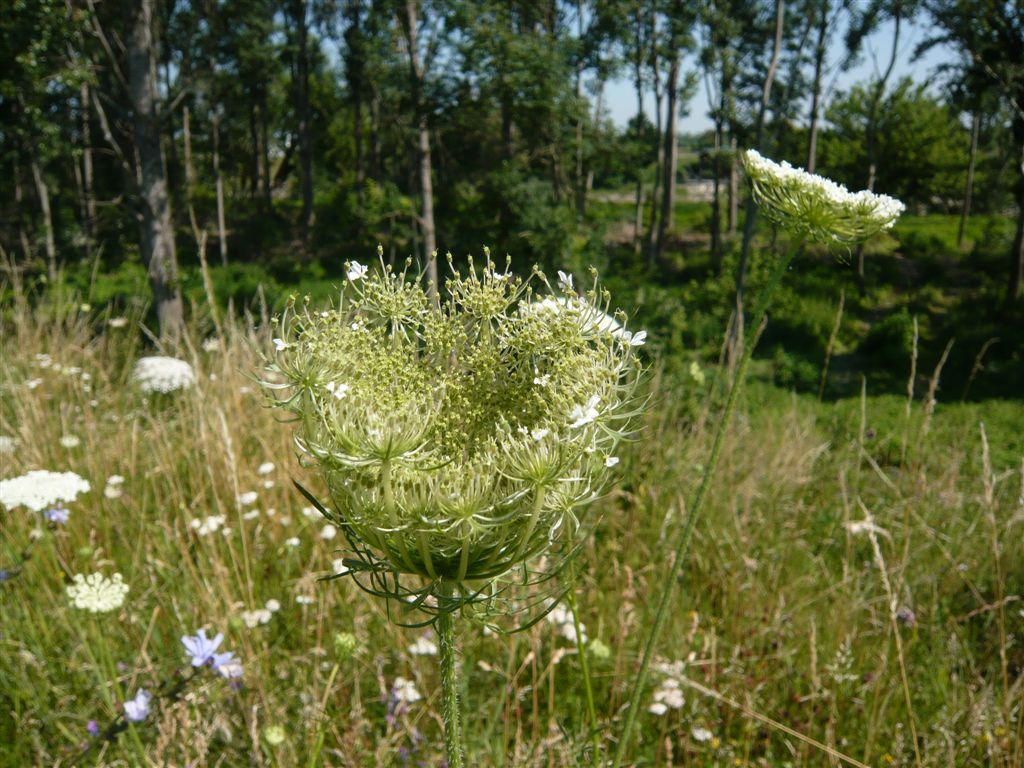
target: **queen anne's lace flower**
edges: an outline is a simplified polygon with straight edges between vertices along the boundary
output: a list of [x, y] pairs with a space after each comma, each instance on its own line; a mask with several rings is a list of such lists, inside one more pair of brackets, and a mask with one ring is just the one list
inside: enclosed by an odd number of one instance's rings
[[407, 704], [414, 703], [422, 699], [422, 696], [416, 687], [414, 682], [403, 677], [396, 677], [392, 687], [392, 695], [396, 703]]
[[410, 655], [417, 656], [436, 656], [438, 652], [438, 647], [428, 635], [419, 636], [416, 641], [407, 648]]
[[116, 573], [109, 579], [99, 572], [88, 575], [78, 574], [74, 576], [74, 583], [66, 587], [66, 591], [74, 607], [96, 613], [102, 613], [115, 610], [123, 605], [125, 597], [129, 590], [129, 585], [125, 584], [120, 573]]
[[90, 483], [73, 472], [54, 472], [46, 470], [34, 470], [16, 478], [0, 481], [0, 504], [9, 509], [23, 505], [34, 512], [41, 512], [59, 502], [72, 502], [79, 494], [90, 491]]
[[154, 393], [169, 393], [190, 388], [196, 383], [195, 373], [191, 365], [185, 361], [174, 358], [162, 356], [152, 356], [139, 359], [134, 367], [132, 377], [142, 392], [149, 394]]
[[891, 197], [866, 191], [852, 193], [844, 186], [822, 177], [791, 166], [788, 162], [777, 163], [765, 158], [752, 149], [743, 154], [744, 167], [751, 182], [754, 198], [767, 217], [780, 226], [821, 242], [848, 245], [862, 241], [881, 231], [890, 229], [905, 209], [903, 203]]
[[[625, 332], [625, 315], [608, 316], [608, 297], [596, 284], [581, 297], [566, 272], [559, 276], [564, 295], [534, 298], [530, 283], [492, 265], [465, 274], [453, 269], [436, 303], [418, 280], [382, 266], [350, 282], [340, 309], [324, 312], [289, 308], [278, 327], [289, 347], [269, 361], [278, 405], [295, 412], [299, 446], [320, 465], [330, 492], [329, 521], [358, 544], [356, 554], [369, 567], [351, 571], [356, 579], [371, 573], [413, 574], [427, 581], [431, 599], [413, 602], [427, 610], [444, 603], [449, 585], [473, 582], [475, 591], [549, 549], [567, 552], [580, 525], [579, 513], [605, 487], [610, 473], [604, 462], [639, 410], [635, 392], [642, 368], [636, 351], [646, 334]], [[408, 599], [409, 593], [377, 584], [377, 591]]]

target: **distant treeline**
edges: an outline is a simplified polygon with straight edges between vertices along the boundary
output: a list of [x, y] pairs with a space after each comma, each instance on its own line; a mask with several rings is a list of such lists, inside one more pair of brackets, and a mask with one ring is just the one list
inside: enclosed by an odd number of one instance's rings
[[[1011, 3], [971, 0], [852, 3], [841, 0], [517, 2], [305, 0], [17, 0], [0, 17], [0, 244], [19, 279], [58, 275], [63, 266], [99, 261], [108, 269], [139, 258], [147, 267], [161, 326], [173, 334], [181, 314], [177, 255], [203, 253], [213, 263], [289, 264], [298, 273], [369, 252], [381, 241], [396, 255], [415, 254], [428, 265], [432, 251], [512, 253], [523, 263], [583, 265], [603, 248], [600, 225], [587, 209], [595, 186], [632, 190], [637, 262], [654, 267], [671, 240], [678, 181], [690, 175], [713, 181], [707, 235], [716, 264], [730, 248], [741, 252], [737, 281], [741, 284], [755, 224], [753, 208], [744, 219], [736, 153], [746, 146], [815, 170], [849, 185], [894, 194], [921, 211], [1010, 211], [1022, 220], [1011, 255], [1007, 295], [1019, 296], [1024, 224], [1024, 11]], [[962, 54], [962, 63], [931, 74], [927, 86], [892, 77], [909, 23], [926, 22], [935, 33], [920, 48], [941, 40]], [[865, 55], [862, 41], [882, 23], [895, 26], [891, 50], [878, 52], [877, 76], [847, 91], [834, 91], [835, 75]], [[640, 111], [624, 130], [609, 121], [605, 86], [615, 77], [634, 83], [638, 104], [653, 94], [655, 121]], [[683, 140], [678, 134], [679, 119], [698, 87], [708, 93], [714, 130]]]

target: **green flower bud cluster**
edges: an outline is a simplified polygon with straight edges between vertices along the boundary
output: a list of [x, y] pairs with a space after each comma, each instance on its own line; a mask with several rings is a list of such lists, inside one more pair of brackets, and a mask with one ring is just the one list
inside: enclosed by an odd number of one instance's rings
[[377, 272], [356, 263], [346, 264], [349, 278], [337, 308], [320, 312], [291, 303], [283, 316], [269, 368], [275, 375], [276, 405], [295, 414], [298, 446], [322, 470], [332, 502], [321, 509], [346, 532], [356, 553], [351, 572], [357, 578], [368, 573], [417, 576], [425, 586], [418, 590], [376, 587], [378, 594], [415, 599], [427, 609], [458, 595], [479, 594], [500, 579], [525, 572], [517, 567], [554, 547], [565, 553], [573, 548], [585, 506], [603, 491], [618, 460], [613, 453], [642, 404], [636, 393], [643, 369], [637, 353], [647, 334], [626, 332], [624, 314], [608, 315], [609, 298], [596, 282], [581, 296], [563, 272], [555, 289], [538, 269], [526, 280], [496, 268], [489, 258], [481, 270], [470, 260], [465, 274], [449, 264], [451, 274], [435, 298], [426, 291], [417, 275], [395, 272], [382, 262]]
[[891, 197], [866, 191], [851, 193], [843, 186], [823, 177], [792, 167], [788, 162], [776, 163], [748, 149], [743, 155], [744, 168], [751, 183], [754, 199], [767, 217], [777, 225], [818, 242], [850, 246], [892, 227], [905, 208], [902, 202]]

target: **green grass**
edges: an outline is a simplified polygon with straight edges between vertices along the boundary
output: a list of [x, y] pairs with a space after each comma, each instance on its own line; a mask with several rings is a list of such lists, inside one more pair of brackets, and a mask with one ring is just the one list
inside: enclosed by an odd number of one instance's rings
[[[128, 383], [131, 364], [146, 348], [135, 308], [129, 328], [110, 328], [99, 305], [87, 313], [42, 302], [35, 311], [8, 305], [4, 328], [0, 432], [20, 440], [16, 453], [3, 457], [2, 478], [35, 468], [74, 470], [94, 487], [72, 505], [67, 526], [46, 526], [22, 508], [0, 512], [0, 568], [14, 564], [36, 528], [43, 530], [20, 574], [0, 584], [0, 765], [197, 765], [353, 766], [442, 765], [436, 660], [407, 650], [422, 633], [390, 623], [383, 605], [345, 580], [318, 582], [345, 544], [321, 538], [322, 523], [306, 517], [293, 478], [318, 491], [318, 478], [297, 460], [290, 430], [263, 407], [248, 376], [258, 364], [254, 351], [270, 348], [270, 330], [228, 320], [222, 352], [203, 352], [195, 329], [180, 354], [196, 366], [200, 383], [191, 393], [145, 402]], [[642, 766], [833, 766], [821, 750], [765, 722], [766, 717], [870, 766], [915, 765], [908, 729], [916, 726], [923, 765], [1013, 768], [1024, 754], [1021, 694], [1024, 561], [1021, 508], [1024, 414], [1017, 399], [964, 402], [942, 390], [930, 416], [920, 381], [908, 414], [906, 397], [868, 387], [868, 395], [818, 397], [778, 383], [780, 366], [772, 347], [832, 325], [830, 301], [823, 295], [796, 308], [785, 299], [770, 325], [793, 325], [766, 345], [734, 421], [658, 655], [684, 689], [685, 704], [661, 717], [643, 711], [631, 761]], [[653, 604], [665, 586], [667, 549], [700, 477], [724, 389], [716, 368], [705, 361], [716, 344], [715, 322], [695, 307], [702, 285], [648, 285], [615, 294], [662, 330], [652, 358], [652, 405], [640, 436], [622, 454], [622, 483], [588, 512], [599, 522], [579, 558], [578, 602], [588, 636], [609, 649], [590, 657], [602, 745], [612, 749]], [[526, 632], [502, 637], [463, 621], [461, 647], [469, 766], [590, 766], [588, 724], [576, 648], [544, 620]], [[176, 700], [157, 700], [150, 718], [77, 761], [91, 719], [105, 725], [139, 686], [153, 690], [189, 671], [179, 637], [202, 626], [221, 632], [246, 667], [240, 687], [204, 673]], [[121, 571], [131, 588], [123, 610], [93, 617], [69, 607], [63, 588], [73, 573]], [[854, 531], [867, 510], [874, 518], [881, 558], [903, 620], [895, 622], [869, 535]], [[388, 692], [398, 676], [415, 681], [423, 700], [389, 713]], [[273, 598], [283, 606], [266, 624], [248, 628], [241, 615]], [[814, 266], [801, 269], [792, 294], [834, 284]], [[231, 533], [200, 536], [189, 521], [220, 513]], [[900, 636], [911, 706], [905, 704], [895, 634]], [[126, 477], [121, 497], [103, 494], [107, 477]], [[659, 302], [681, 292], [682, 321]], [[239, 492], [258, 491], [256, 505], [239, 510]], [[688, 372], [694, 358], [705, 360], [703, 385]], [[699, 348], [685, 347], [696, 328], [704, 335]], [[81, 438], [77, 448], [60, 447], [64, 434]], [[355, 650], [334, 637], [340, 632], [355, 636]], [[256, 474], [266, 460], [276, 464], [271, 475]], [[990, 446], [987, 464], [982, 449], [982, 423]], [[909, 358], [892, 378], [906, 380]]]

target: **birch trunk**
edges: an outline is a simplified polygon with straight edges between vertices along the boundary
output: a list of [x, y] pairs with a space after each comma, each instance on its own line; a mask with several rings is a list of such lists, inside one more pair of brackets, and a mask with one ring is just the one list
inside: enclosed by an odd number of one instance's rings
[[154, 0], [140, 0], [135, 8], [127, 41], [130, 97], [133, 115], [133, 135], [139, 166], [141, 216], [141, 253], [146, 266], [156, 309], [161, 337], [172, 342], [178, 341], [183, 330], [183, 308], [178, 277], [178, 269], [166, 172], [160, 138], [160, 126], [157, 108], [156, 56], [154, 34]]

